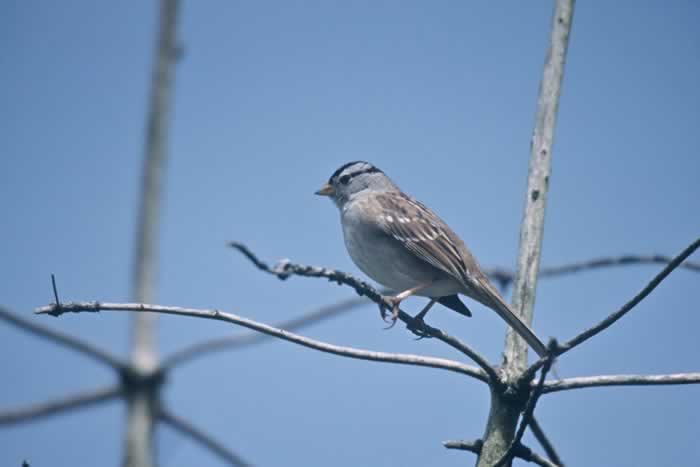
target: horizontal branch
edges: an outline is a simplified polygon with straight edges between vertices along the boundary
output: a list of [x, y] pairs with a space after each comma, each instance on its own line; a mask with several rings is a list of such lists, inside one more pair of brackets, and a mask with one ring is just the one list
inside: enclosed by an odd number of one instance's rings
[[233, 466], [238, 467], [247, 467], [251, 465], [242, 459], [242, 458], [208, 435], [195, 427], [185, 419], [176, 416], [169, 411], [161, 407], [158, 414], [160, 420], [185, 436], [190, 438], [205, 447], [221, 459]]
[[34, 404], [24, 408], [13, 409], [0, 412], [0, 425], [7, 425], [33, 421], [40, 418], [56, 415], [68, 410], [83, 408], [105, 402], [122, 396], [123, 392], [121, 386], [109, 386], [88, 391], [80, 392], [69, 396]]
[[[638, 265], [646, 265], [667, 264], [671, 262], [674, 258], [663, 255], [655, 254], [653, 255], [624, 255], [594, 258], [593, 259], [553, 266], [541, 267], [538, 275], [539, 278], [552, 277], [604, 268], [621, 266]], [[510, 270], [499, 268], [493, 268], [486, 271], [488, 276], [502, 287], [509, 285], [514, 280], [514, 272]], [[680, 268], [695, 272], [700, 272], [700, 263], [696, 262], [686, 261], [679, 265]]]
[[700, 384], [700, 373], [680, 373], [678, 374], [646, 375], [609, 375], [569, 378], [545, 382], [543, 393], [549, 393], [573, 389], [609, 386], [641, 386], [674, 385]]
[[[559, 467], [555, 464], [533, 452], [530, 448], [521, 444], [515, 449], [515, 456], [528, 462], [534, 463], [542, 467]], [[443, 446], [448, 449], [462, 450], [471, 452], [475, 454], [480, 454], [483, 443], [481, 440], [473, 441], [452, 440], [443, 442]]]
[[365, 360], [427, 367], [443, 369], [473, 377], [488, 383], [488, 378], [485, 372], [477, 368], [453, 360], [409, 354], [401, 354], [378, 352], [354, 348], [338, 346], [299, 335], [239, 316], [214, 310], [131, 303], [78, 302], [47, 305], [36, 309], [34, 313], [58, 316], [70, 312], [76, 313], [85, 312], [115, 311], [150, 312], [217, 320], [234, 324], [320, 351], [350, 358]]
[[[592, 327], [575, 336], [565, 343], [560, 346], [557, 353], [560, 355], [572, 349], [605, 330], [625, 315], [649, 295], [652, 291], [690, 256], [700, 247], [700, 238], [698, 238], [671, 260], [668, 265], [661, 270], [642, 290], [620, 308]], [[520, 381], [526, 381], [531, 380], [535, 373], [544, 363], [547, 358], [541, 358], [530, 366], [520, 377]]]
[[13, 325], [25, 331], [54, 342], [63, 346], [79, 352], [99, 362], [107, 365], [119, 371], [123, 370], [126, 366], [122, 360], [94, 346], [75, 337], [60, 332], [43, 325], [37, 324], [27, 319], [21, 317], [0, 305], [0, 319]]
[[[287, 260], [280, 261], [274, 266], [270, 266], [258, 258], [251, 250], [241, 243], [237, 242], [229, 242], [229, 246], [244, 254], [258, 269], [274, 275], [280, 279], [285, 280], [294, 275], [305, 277], [324, 278], [336, 283], [352, 287], [358, 295], [367, 297], [381, 308], [392, 309], [393, 303], [389, 301], [378, 291], [366, 282], [355, 278], [350, 274], [329, 268], [312, 266], [294, 263]], [[421, 322], [416, 322], [413, 317], [400, 310], [398, 319], [405, 323], [409, 329], [419, 329], [424, 334], [437, 339], [458, 350], [470, 358], [486, 373], [493, 384], [500, 384], [500, 378], [493, 367], [486, 359], [463, 342], [439, 329], [433, 327]]]
[[[212, 352], [242, 348], [265, 342], [271, 339], [269, 335], [254, 332], [252, 333], [240, 334], [205, 340], [185, 347], [162, 359], [161, 368], [166, 371], [169, 369], [205, 355]], [[358, 297], [344, 300], [334, 304], [323, 306], [316, 310], [295, 318], [275, 324], [274, 327], [289, 331], [298, 330], [316, 324], [362, 305], [368, 304], [367, 300]]]

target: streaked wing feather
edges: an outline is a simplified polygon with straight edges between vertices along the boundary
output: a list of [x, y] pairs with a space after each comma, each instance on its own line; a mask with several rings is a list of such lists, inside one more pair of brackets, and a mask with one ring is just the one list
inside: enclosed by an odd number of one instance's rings
[[377, 200], [382, 209], [380, 226], [385, 232], [418, 257], [440, 270], [445, 272], [464, 284], [470, 284], [470, 272], [460, 251], [461, 240], [451, 230], [444, 221], [426, 207], [417, 201], [400, 192], [390, 192], [377, 195]]

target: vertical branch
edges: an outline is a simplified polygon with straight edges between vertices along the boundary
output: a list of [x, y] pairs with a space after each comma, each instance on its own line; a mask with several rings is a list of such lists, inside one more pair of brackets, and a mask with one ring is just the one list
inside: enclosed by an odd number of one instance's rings
[[[545, 203], [549, 181], [553, 136], [565, 60], [573, 14], [574, 0], [555, 0], [550, 37], [538, 98], [535, 125], [531, 145], [527, 190], [520, 236], [520, 248], [513, 294], [513, 307], [528, 324], [532, 319], [544, 224]], [[492, 391], [492, 404], [481, 454], [477, 463], [480, 467], [494, 464], [506, 451], [513, 438], [518, 417], [521, 407], [511, 401], [506, 401], [502, 395]], [[510, 328], [507, 333], [503, 361], [503, 366], [507, 381], [514, 381], [525, 369], [527, 362], [527, 344]]]
[[[551, 167], [551, 155], [556, 117], [573, 12], [574, 0], [556, 0], [549, 46], [547, 51], [537, 105], [535, 126], [531, 143], [526, 197], [520, 236], [520, 247], [513, 293], [513, 307], [529, 325], [532, 321], [544, 226], [545, 207]], [[509, 328], [503, 358], [509, 376], [523, 371], [527, 363], [527, 346], [520, 337]]]
[[[146, 129], [141, 201], [138, 220], [133, 271], [132, 296], [135, 301], [144, 303], [153, 302], [157, 264], [158, 242], [163, 170], [166, 158], [166, 141], [169, 104], [172, 87], [173, 65], [177, 57], [176, 26], [178, 0], [161, 0], [158, 39], [152, 75], [148, 120]], [[135, 386], [128, 395], [128, 407], [124, 462], [125, 467], [148, 467], [152, 465], [152, 437], [157, 398], [156, 390], [147, 386]], [[153, 333], [156, 314], [138, 313], [132, 318], [131, 337], [131, 361], [135, 370], [145, 374], [154, 370], [157, 364]]]

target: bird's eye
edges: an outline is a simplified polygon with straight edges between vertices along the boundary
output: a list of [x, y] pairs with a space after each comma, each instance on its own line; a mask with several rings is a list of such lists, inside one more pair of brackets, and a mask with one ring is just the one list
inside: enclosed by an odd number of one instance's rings
[[348, 175], [344, 175], [340, 177], [339, 180], [341, 184], [346, 185], [348, 184], [350, 180], [350, 176]]

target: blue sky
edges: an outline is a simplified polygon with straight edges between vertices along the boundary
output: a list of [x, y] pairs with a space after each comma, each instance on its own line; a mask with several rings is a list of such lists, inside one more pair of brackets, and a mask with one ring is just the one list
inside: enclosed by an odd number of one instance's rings
[[[165, 304], [222, 309], [271, 324], [353, 295], [351, 290], [300, 277], [282, 283], [258, 271], [223, 245], [231, 238], [245, 242], [267, 260], [285, 258], [359, 273], [344, 251], [336, 208], [311, 194], [343, 162], [365, 158], [383, 169], [406, 191], [436, 210], [464, 239], [484, 266], [514, 266], [535, 104], [550, 21], [550, 2], [230, 2], [184, 3], [179, 27], [184, 56], [176, 71], [164, 205], [157, 302]], [[157, 18], [155, 2], [14, 2], [0, 5], [0, 209], [6, 225], [1, 230], [0, 302], [29, 317], [33, 308], [52, 301], [49, 274], [56, 273], [63, 300], [127, 301], [150, 71]], [[700, 234], [700, 124], [700, 5], [696, 2], [578, 2], [556, 132], [542, 264], [552, 264], [625, 253], [674, 255]], [[480, 438], [488, 412], [488, 391], [475, 381], [440, 371], [345, 360], [278, 341], [246, 350], [219, 354], [190, 363], [171, 374], [164, 396], [168, 405], [256, 465], [461, 465], [472, 462], [471, 454], [445, 451], [442, 440]], [[554, 394], [541, 399], [537, 416], [569, 465], [688, 465], [700, 459], [697, 432], [699, 386], [591, 389]], [[698, 274], [678, 270], [629, 316], [558, 363], [560, 376], [698, 371]], [[17, 465], [25, 458], [37, 466], [119, 465], [124, 405], [115, 403], [0, 431], [0, 465]], [[0, 327], [0, 407], [22, 405], [115, 381], [115, 375], [80, 356], [4, 325]], [[602, 271], [540, 282], [533, 325], [539, 335], [567, 338], [613, 311], [639, 290], [660, 268], [647, 266]], [[372, 305], [302, 332], [321, 340], [368, 349], [461, 358], [435, 341], [416, 341], [400, 326], [386, 332]], [[128, 315], [106, 314], [33, 318], [125, 356], [128, 348]], [[472, 320], [437, 309], [428, 320], [456, 334], [497, 362], [505, 327], [493, 313], [475, 304]], [[204, 320], [162, 317], [158, 330], [159, 348], [163, 355], [191, 342], [241, 330]], [[165, 428], [158, 433], [161, 466], [224, 465], [208, 453]], [[405, 308], [418, 311], [424, 302], [415, 298]]]

